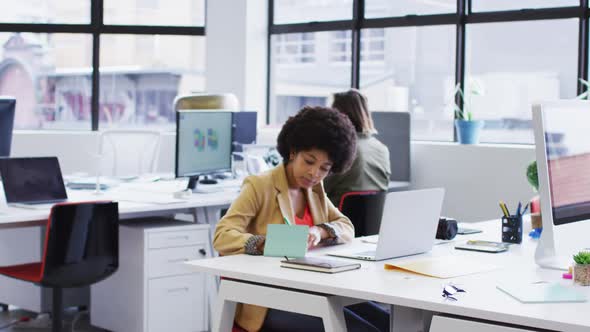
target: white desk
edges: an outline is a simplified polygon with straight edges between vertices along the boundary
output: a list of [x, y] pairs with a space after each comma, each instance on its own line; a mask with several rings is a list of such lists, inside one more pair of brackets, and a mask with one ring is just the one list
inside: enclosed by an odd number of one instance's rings
[[[235, 186], [226, 187], [224, 191], [206, 194], [194, 194], [189, 198], [166, 204], [156, 204], [143, 201], [145, 199], [149, 201], [155, 198], [168, 199], [173, 199], [173, 192], [183, 189], [186, 185], [186, 181], [162, 181], [153, 183], [125, 183], [97, 195], [88, 190], [68, 190], [69, 201], [83, 201], [110, 200], [119, 201], [119, 213], [121, 219], [127, 219], [152, 216], [157, 216], [188, 212], [192, 214], [199, 223], [210, 224], [209, 240], [211, 239], [220, 210], [230, 204], [238, 195], [239, 181], [235, 181]], [[31, 262], [39, 259], [41, 252], [41, 239], [44, 235], [39, 227], [26, 229], [25, 227], [45, 225], [50, 209], [38, 210], [5, 206], [4, 191], [0, 190], [0, 236], [0, 265], [7, 265]], [[0, 288], [2, 292], [0, 296], [0, 302], [13, 304], [22, 308], [37, 312], [42, 312], [50, 308], [47, 298], [38, 286], [12, 279], [0, 277]], [[72, 298], [65, 294], [64, 301], [66, 305], [71, 304], [88, 303], [88, 295], [84, 295], [82, 303], [79, 297]], [[118, 200], [122, 197], [126, 197], [130, 201]], [[206, 252], [213, 253], [212, 246]]]
[[[558, 282], [570, 285], [572, 280], [562, 280], [560, 271], [544, 270], [535, 266], [534, 258], [535, 241], [526, 236], [522, 245], [513, 245], [508, 253], [493, 254], [454, 250], [454, 242], [436, 246], [426, 256], [464, 255], [488, 261], [502, 268], [491, 272], [448, 279], [438, 279], [400, 272], [386, 271], [383, 266], [386, 261], [378, 262], [361, 262], [362, 269], [330, 275], [298, 270], [280, 268], [280, 258], [242, 255], [228, 256], [202, 260], [188, 263], [196, 270], [235, 279], [262, 284], [274, 290], [282, 290], [276, 286], [289, 288], [304, 292], [316, 292], [352, 298], [376, 301], [391, 304], [392, 308], [443, 313], [533, 328], [563, 331], [590, 331], [590, 325], [590, 302], [582, 303], [540, 304], [523, 304], [496, 289], [497, 281], [513, 279], [523, 281], [543, 281]], [[487, 230], [482, 234], [458, 236], [455, 241], [464, 241], [468, 239], [483, 239], [500, 241], [500, 225], [498, 221], [477, 224], [478, 228]], [[450, 282], [460, 285], [468, 292], [454, 302], [445, 300], [442, 296], [442, 286]], [[309, 255], [322, 255], [329, 251], [347, 251], [353, 249], [372, 249], [374, 245], [362, 243], [356, 238], [352, 244], [319, 249]], [[590, 298], [590, 287], [577, 287]], [[418, 256], [397, 259], [397, 261], [411, 260]]]

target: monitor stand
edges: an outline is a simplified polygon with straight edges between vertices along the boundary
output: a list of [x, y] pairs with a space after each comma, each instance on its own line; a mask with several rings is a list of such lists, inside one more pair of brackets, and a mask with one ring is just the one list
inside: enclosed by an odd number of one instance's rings
[[194, 192], [197, 186], [197, 184], [210, 185], [219, 183], [218, 182], [218, 181], [207, 176], [203, 176], [205, 177], [199, 181], [199, 176], [191, 176], [188, 183], [187, 188]]

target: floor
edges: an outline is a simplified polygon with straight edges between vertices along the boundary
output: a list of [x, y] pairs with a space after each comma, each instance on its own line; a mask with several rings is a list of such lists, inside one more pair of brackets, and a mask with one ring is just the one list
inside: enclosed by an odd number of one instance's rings
[[[34, 332], [51, 331], [49, 319], [46, 315], [44, 319], [31, 321], [26, 323], [18, 323], [9, 327], [3, 328], [7, 325], [23, 317], [36, 317], [38, 314], [13, 307], [12, 306], [8, 312], [4, 311], [0, 311], [0, 331], [5, 332]], [[90, 326], [89, 317], [88, 313], [81, 313], [73, 309], [65, 311], [64, 316], [63, 332], [106, 332], [106, 330]], [[75, 321], [74, 326], [71, 324]]]

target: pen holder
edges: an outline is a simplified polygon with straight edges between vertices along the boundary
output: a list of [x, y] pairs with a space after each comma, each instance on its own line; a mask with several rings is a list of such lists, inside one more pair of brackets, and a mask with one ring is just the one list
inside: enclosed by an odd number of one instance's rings
[[523, 223], [522, 219], [522, 215], [512, 215], [508, 216], [502, 216], [502, 242], [520, 244], [522, 241], [522, 227]]

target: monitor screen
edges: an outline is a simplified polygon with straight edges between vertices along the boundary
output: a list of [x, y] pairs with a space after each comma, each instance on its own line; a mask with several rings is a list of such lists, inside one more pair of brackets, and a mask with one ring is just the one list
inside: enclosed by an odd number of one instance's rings
[[232, 113], [227, 111], [183, 111], [177, 112], [176, 155], [176, 163], [175, 168], [177, 177], [193, 176], [222, 171], [227, 171], [231, 170], [231, 149]]
[[257, 112], [253, 111], [241, 111], [239, 112], [233, 112], [232, 115], [233, 119], [232, 128], [232, 152], [243, 152], [243, 145], [248, 144], [256, 144], [257, 126]]
[[583, 220], [590, 219], [590, 135], [586, 126], [580, 124], [590, 123], [590, 105], [587, 109], [581, 109], [569, 110], [562, 107], [546, 107], [543, 111], [543, 128], [547, 157], [546, 161], [549, 178], [550, 195], [554, 226]]
[[10, 155], [10, 151], [12, 138], [12, 134], [14, 122], [16, 101], [14, 98], [0, 97], [0, 157], [7, 157]]
[[0, 158], [0, 172], [2, 179], [7, 203], [31, 203], [54, 202], [66, 200], [67, 196], [58, 160], [56, 157], [36, 157], [34, 158]]

